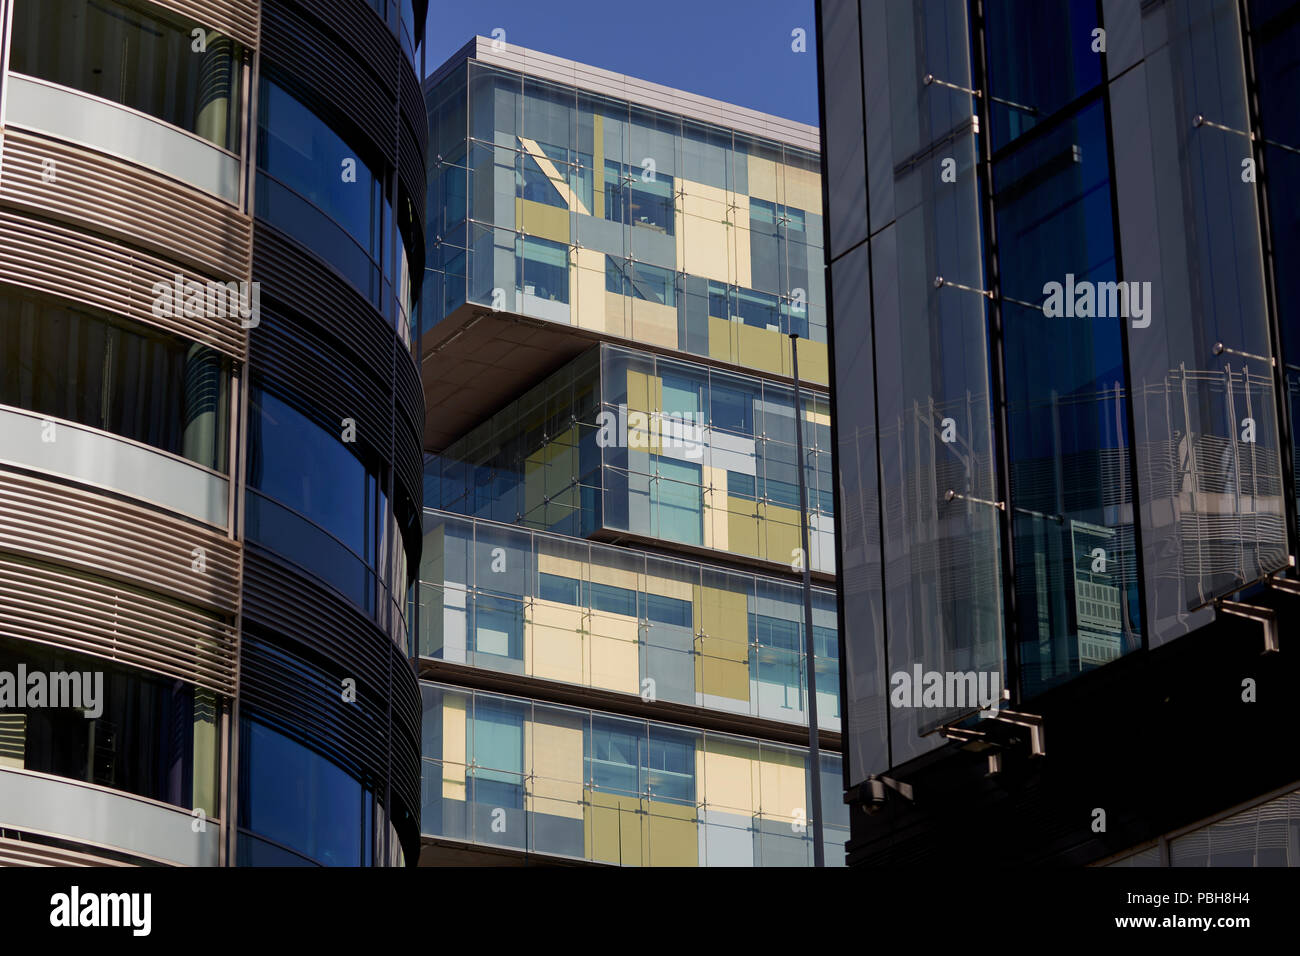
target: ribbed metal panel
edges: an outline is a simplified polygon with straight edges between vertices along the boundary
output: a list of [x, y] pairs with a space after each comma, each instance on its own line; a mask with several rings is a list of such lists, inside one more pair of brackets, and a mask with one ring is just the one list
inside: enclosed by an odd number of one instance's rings
[[276, 393], [292, 401], [294, 405], [328, 431], [341, 435], [344, 418], [355, 422], [355, 442], [379, 460], [386, 462], [391, 458], [391, 411], [387, 378], [380, 383], [357, 367], [356, 363], [278, 305], [263, 303], [264, 321], [251, 342], [250, 365]]
[[399, 71], [401, 114], [404, 120], [410, 127], [421, 156], [427, 152], [429, 131], [425, 104], [416, 72], [403, 57]]
[[235, 690], [236, 639], [231, 628], [219, 618], [129, 587], [5, 553], [0, 553], [0, 633], [105, 658], [181, 680], [230, 696]]
[[[269, 715], [278, 728], [320, 752], [371, 786], [386, 777], [386, 740], [383, 731], [388, 719], [372, 690], [358, 685], [356, 702], [345, 701], [341, 682], [352, 675], [277, 645], [250, 631], [246, 636], [242, 650], [241, 673], [241, 701], [246, 712], [259, 711], [255, 716], [264, 721]], [[328, 668], [334, 676], [320, 672]]]
[[253, 253], [254, 272], [262, 283], [266, 297], [286, 306], [347, 347], [374, 377], [387, 382], [391, 375], [391, 350], [396, 338], [395, 332], [376, 310], [348, 282], [326, 267], [308, 251], [260, 219], [257, 224]]
[[[76, 488], [13, 472], [0, 472], [0, 551], [27, 555], [134, 584], [227, 614], [234, 614], [238, 607], [241, 551], [238, 544], [214, 532], [142, 507]], [[195, 570], [195, 549], [202, 549], [202, 571]]]
[[405, 121], [400, 124], [400, 132], [398, 145], [399, 153], [398, 176], [407, 194], [410, 198], [416, 220], [422, 234], [426, 224], [426, 194], [427, 178], [422, 163], [422, 158], [425, 154], [414, 140]]
[[164, 259], [85, 232], [0, 209], [0, 280], [113, 312], [200, 342], [242, 361], [245, 357], [247, 334], [236, 321], [153, 315], [153, 289], [155, 282], [171, 283], [178, 271], [187, 279], [207, 281], [202, 277], [172, 265]]
[[259, 0], [152, 0], [159, 5], [179, 12], [202, 24], [228, 35], [249, 47], [257, 47], [259, 40]]
[[422, 237], [426, 223], [426, 208], [427, 171], [424, 160], [428, 145], [428, 120], [425, 103], [415, 74], [403, 57], [400, 61], [399, 77], [400, 81], [398, 155], [398, 174], [411, 200]]
[[[250, 280], [252, 220], [227, 202], [176, 181], [82, 147], [12, 129], [5, 135], [0, 181], [0, 204], [32, 210], [41, 216], [91, 226], [95, 231], [118, 238], [195, 267], [223, 281]], [[57, 162], [58, 176], [50, 183], [42, 180], [43, 162], [49, 158]]]
[[243, 620], [254, 631], [269, 631], [297, 645], [310, 660], [330, 662], [331, 673], [357, 681], [357, 704], [343, 704], [341, 684], [306, 680], [283, 652], [251, 637], [245, 643], [241, 672], [241, 701], [275, 715], [300, 731], [313, 746], [328, 748], [337, 761], [385, 779], [390, 755], [385, 700], [392, 702], [391, 755], [394, 789], [414, 816], [419, 812], [420, 731], [421, 715], [418, 685], [412, 667], [392, 640], [341, 598], [252, 545], [246, 556]]
[[128, 867], [130, 864], [99, 856], [31, 842], [0, 837], [0, 867]]
[[422, 452], [425, 406], [417, 369], [409, 354], [402, 346], [398, 345], [395, 363], [394, 402], [396, 411], [394, 423], [394, 466], [396, 479], [410, 497], [417, 515], [423, 511], [423, 456]]
[[402, 57], [396, 39], [361, 0], [316, 0], [305, 6], [289, 0], [266, 0], [263, 4], [261, 50], [264, 60], [276, 67], [275, 76], [291, 87], [294, 94], [329, 121], [340, 116], [368, 138], [379, 156], [390, 165], [396, 164], [396, 107], [398, 57]]

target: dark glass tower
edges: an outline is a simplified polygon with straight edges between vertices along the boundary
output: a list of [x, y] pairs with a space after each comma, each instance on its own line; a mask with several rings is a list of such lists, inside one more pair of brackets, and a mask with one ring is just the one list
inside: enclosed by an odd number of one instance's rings
[[[1297, 619], [1294, 404], [1300, 323], [1295, 202], [1300, 141], [1296, 118], [1300, 3], [1209, 0], [1169, 3], [982, 0], [823, 0], [818, 7], [831, 316], [848, 801], [853, 805], [850, 863], [911, 859], [1300, 864], [1300, 832], [1285, 822], [1300, 802], [1300, 760], [1286, 733], [1286, 703], [1297, 689], [1296, 649], [1286, 644]], [[1263, 833], [1244, 857], [1211, 850], [1210, 826], [1240, 831], [1281, 812], [1282, 826]]]
[[[414, 61], [426, 0], [8, 0], [0, 5], [0, 136], [0, 862], [121, 862], [172, 865], [387, 865], [414, 858], [419, 838], [419, 690], [408, 655], [409, 591], [420, 550], [422, 398], [410, 337], [422, 263], [427, 128]], [[6, 694], [19, 675], [86, 690], [80, 698]]]

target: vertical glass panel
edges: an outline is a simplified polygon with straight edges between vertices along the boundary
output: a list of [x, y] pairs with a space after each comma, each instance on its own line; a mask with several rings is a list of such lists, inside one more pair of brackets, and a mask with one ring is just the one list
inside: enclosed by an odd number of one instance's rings
[[1146, 63], [1115, 82], [1112, 104], [1115, 127], [1137, 132], [1114, 143], [1125, 279], [1131, 283], [1127, 330], [1132, 380], [1150, 644], [1160, 645], [1202, 622], [1188, 612], [1288, 564], [1270, 337], [1267, 322], [1256, 191], [1241, 184], [1241, 158], [1251, 150], [1244, 136], [1192, 121], [1197, 116], [1235, 131], [1249, 128], [1237, 4], [1226, 0], [1193, 0], [1143, 9]]
[[[1103, 105], [1098, 101], [1056, 124], [998, 162], [993, 172], [1002, 276], [1004, 337], [1008, 369], [1008, 418], [1022, 690], [1026, 698], [1140, 647], [1140, 611], [1129, 480], [1127, 409], [1118, 293]], [[1072, 316], [1049, 301], [1039, 309], [1038, 300], [1052, 287], [1074, 304], [1076, 289], [1096, 297], [1092, 308]]]
[[1293, 200], [1300, 187], [1300, 112], [1295, 107], [1298, 65], [1296, 52], [1300, 47], [1300, 18], [1295, 16], [1294, 4], [1258, 1], [1250, 4], [1252, 40], [1259, 95], [1261, 132], [1265, 141], [1262, 151], [1273, 252], [1273, 272], [1278, 320], [1282, 332], [1286, 389], [1293, 429], [1291, 454], [1294, 465], [1300, 467], [1300, 446], [1293, 431], [1300, 418], [1300, 270], [1288, 266], [1300, 261], [1300, 205]]
[[1101, 82], [1101, 56], [1093, 50], [1098, 11], [1096, 0], [1053, 0], [1025, 5], [1014, 0], [992, 0], [985, 7], [992, 137], [995, 150], [1031, 129]]
[[528, 829], [525, 816], [524, 728], [531, 711], [531, 703], [477, 692], [472, 698], [473, 718], [469, 735], [470, 762], [468, 775], [473, 805], [473, 834], [476, 841], [522, 849], [526, 847]]
[[[924, 672], [993, 672], [1001, 677], [1003, 649], [999, 521], [994, 480], [984, 284], [971, 96], [957, 89], [920, 82], [926, 74], [963, 88], [971, 85], [966, 4], [952, 0], [929, 0], [914, 7], [892, 6], [887, 11], [889, 87], [898, 109], [868, 111], [868, 151], [883, 148], [896, 164], [887, 191], [897, 219], [871, 240], [880, 488], [889, 668], [911, 680], [916, 668]], [[920, 737], [961, 708], [918, 707], [909, 695], [889, 710], [892, 765], [896, 765], [935, 747], [935, 737]], [[956, 183], [940, 183], [931, 147], [943, 141], [943, 155], [955, 158]], [[869, 686], [852, 688], [855, 695], [868, 692], [859, 721], [879, 712], [880, 676], [872, 676]], [[876, 654], [865, 636], [847, 641], [851, 654]], [[871, 607], [869, 580], [857, 585], [863, 609]], [[881, 759], [877, 744], [854, 758]]]
[[836, 214], [831, 217], [829, 255], [837, 256], [866, 238], [868, 230], [866, 200], [866, 161], [862, 111], [864, 91], [859, 34], [859, 3], [826, 4], [822, 9], [821, 35], [823, 39], [820, 60], [825, 114], [823, 118], [824, 147], [828, 177], [827, 190], [836, 203]]

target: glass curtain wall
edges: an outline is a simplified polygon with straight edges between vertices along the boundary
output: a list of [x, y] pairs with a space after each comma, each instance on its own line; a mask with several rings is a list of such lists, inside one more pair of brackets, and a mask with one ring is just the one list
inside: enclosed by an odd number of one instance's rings
[[[804, 749], [655, 722], [424, 683], [422, 829], [427, 835], [627, 866], [808, 866], [812, 860], [808, 754]], [[819, 770], [823, 778], [826, 859], [829, 865], [841, 864], [848, 827], [847, 811], [834, 786], [841, 769], [838, 755], [823, 755]]]
[[[426, 459], [426, 502], [445, 510], [581, 537], [606, 529], [746, 556], [797, 570], [802, 568], [793, 392], [790, 387], [609, 345], [583, 355], [442, 452]], [[805, 392], [802, 416], [806, 479], [809, 492], [810, 566], [814, 571], [834, 572], [832, 460], [828, 401], [822, 396]]]
[[791, 374], [788, 332], [801, 334], [801, 372], [808, 381], [827, 382], [826, 321], [822, 273], [820, 176], [816, 154], [470, 61], [428, 93], [431, 145], [429, 283], [425, 304], [426, 321], [437, 322], [466, 300], [781, 374]]
[[[796, 723], [807, 722], [802, 589], [795, 583], [459, 517], [427, 510], [420, 576], [420, 656], [671, 702]], [[839, 674], [834, 591], [819, 587], [813, 590], [819, 721], [826, 730], [839, 731]]]

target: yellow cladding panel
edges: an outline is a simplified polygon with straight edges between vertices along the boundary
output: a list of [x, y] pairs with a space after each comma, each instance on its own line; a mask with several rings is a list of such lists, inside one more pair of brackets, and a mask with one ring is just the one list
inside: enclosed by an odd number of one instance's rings
[[635, 591], [639, 588], [641, 576], [636, 569], [609, 566], [594, 560], [588, 567], [588, 575], [591, 581], [610, 586]]
[[696, 807], [655, 801], [647, 801], [649, 838], [648, 845], [650, 866], [699, 866], [699, 841], [696, 819]]
[[628, 314], [630, 310], [630, 300], [618, 293], [605, 290], [605, 298], [604, 329], [611, 334], [630, 339], [629, 327], [630, 321]]
[[709, 356], [715, 360], [734, 363], [738, 363], [737, 353], [738, 349], [738, 338], [735, 328], [741, 324], [732, 322], [726, 318], [710, 316], [708, 321], [709, 327]]
[[733, 553], [757, 557], [760, 556], [760, 518], [756, 516], [757, 508], [756, 503], [747, 499], [727, 495], [728, 549]]
[[691, 602], [695, 599], [695, 586], [691, 581], [665, 577], [651, 573], [639, 575], [641, 590], [645, 592]]
[[627, 372], [627, 389], [629, 410], [648, 412], [663, 409], [662, 380], [657, 376], [632, 369]]
[[632, 328], [630, 338], [639, 343], [655, 345], [676, 349], [678, 345], [678, 317], [676, 308], [647, 300], [633, 298], [631, 302]]
[[758, 556], [787, 565], [795, 559], [797, 550], [803, 545], [798, 510], [768, 503], [759, 503], [759, 511], [762, 518], [765, 546], [765, 550]]
[[640, 694], [639, 675], [639, 623], [636, 618], [594, 611], [591, 615], [590, 658], [590, 686], [631, 694]]
[[795, 753], [768, 748], [763, 751], [763, 760], [758, 764], [759, 774], [759, 801], [758, 811], [765, 817], [792, 821], [800, 815], [796, 811], [802, 810], [804, 819], [812, 815], [807, 806], [806, 775], [803, 755]]
[[696, 603], [700, 618], [700, 652], [696, 659], [696, 686], [702, 693], [746, 701], [750, 700], [748, 650], [748, 603], [746, 594], [709, 587], [700, 587], [700, 598]]
[[526, 623], [525, 672], [533, 676], [576, 684], [584, 684], [587, 677], [584, 624], [585, 613], [579, 608], [548, 601], [533, 600]]
[[585, 561], [546, 553], [540, 549], [536, 555], [537, 566], [538, 572], [580, 580], [588, 580], [590, 564]]
[[785, 205], [817, 215], [822, 215], [822, 188], [820, 175], [817, 171], [784, 164], [781, 168], [784, 174]]
[[704, 546], [724, 550], [729, 549], [729, 533], [727, 509], [728, 502], [727, 487], [727, 472], [725, 468], [705, 466], [703, 473]]
[[764, 158], [750, 155], [748, 159], [748, 191], [752, 197], [769, 202], [784, 205], [818, 215], [822, 213], [820, 176], [818, 172], [788, 165]]
[[678, 268], [689, 274], [745, 287], [752, 286], [752, 260], [748, 235], [749, 201], [747, 196], [737, 196], [719, 188], [681, 179], [677, 181], [681, 194], [676, 217], [676, 247]]
[[[829, 427], [830, 423], [829, 405], [823, 398], [810, 403], [810, 407], [805, 410], [804, 416], [807, 421]], [[801, 345], [801, 354], [804, 349]]]
[[606, 302], [605, 255], [599, 251], [581, 248], [572, 251], [571, 280], [574, 296], [571, 321], [580, 327], [602, 332], [607, 331]]
[[707, 808], [752, 815], [758, 808], [756, 766], [759, 754], [757, 744], [710, 735], [706, 742], [706, 750], [701, 752], [697, 758], [698, 776], [703, 782], [704, 797], [703, 803]]
[[526, 752], [531, 758], [529, 769], [533, 776], [529, 786], [530, 810], [575, 819], [583, 819], [584, 736], [582, 726], [557, 723], [543, 717], [525, 724], [525, 740]]
[[586, 854], [590, 859], [630, 866], [643, 866], [644, 855], [643, 850], [644, 838], [640, 798], [623, 796], [586, 790], [587, 799], [585, 832]]
[[782, 178], [779, 174], [782, 167], [776, 161], [753, 155], [747, 155], [748, 165], [747, 173], [748, 193], [751, 197], [772, 203], [780, 204], [784, 202], [781, 189], [783, 185]]
[[534, 201], [516, 198], [516, 213], [517, 219], [527, 236], [535, 236], [561, 243], [568, 244], [570, 240], [570, 212], [566, 209]]
[[[801, 381], [823, 384], [829, 384], [828, 351], [827, 344], [799, 338], [799, 368]], [[829, 414], [825, 413], [817, 417], [811, 417], [815, 421], [820, 421], [824, 424], [829, 424]]]
[[467, 699], [458, 694], [444, 693], [442, 697], [443, 709], [442, 717], [443, 727], [442, 755], [443, 763], [443, 798], [466, 801], [465, 771], [467, 744], [467, 732], [466, 721]]
[[741, 323], [731, 323], [735, 326], [739, 339], [739, 363], [749, 368], [780, 374], [789, 372], [787, 356], [790, 340], [777, 329], [758, 328]]

